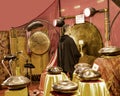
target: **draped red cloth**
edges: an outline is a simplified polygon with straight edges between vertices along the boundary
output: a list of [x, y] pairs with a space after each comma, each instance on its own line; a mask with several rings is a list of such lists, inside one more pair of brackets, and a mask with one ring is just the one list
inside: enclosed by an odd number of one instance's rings
[[44, 88], [44, 83], [47, 72], [47, 69], [50, 67], [58, 65], [57, 64], [57, 50], [56, 50], [54, 55], [52, 57], [47, 67], [41, 75], [39, 88], [40, 92], [40, 94], [43, 94]]
[[110, 57], [106, 56], [108, 57], [97, 58], [94, 63], [98, 65], [99, 66], [99, 70], [102, 76], [102, 77], [105, 81], [110, 92], [111, 96], [120, 96], [120, 56], [108, 56]]

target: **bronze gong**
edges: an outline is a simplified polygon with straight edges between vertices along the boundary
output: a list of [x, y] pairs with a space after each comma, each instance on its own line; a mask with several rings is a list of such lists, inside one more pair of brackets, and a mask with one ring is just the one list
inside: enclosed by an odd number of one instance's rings
[[33, 33], [28, 40], [28, 46], [30, 49], [34, 54], [39, 54], [37, 55], [43, 54], [48, 51], [48, 50], [50, 46], [50, 40], [46, 33], [45, 33], [41, 31], [36, 31], [38, 32]]
[[97, 57], [100, 55], [98, 52], [103, 46], [102, 38], [100, 33], [96, 26], [91, 23], [86, 21], [86, 22], [81, 24], [77, 24], [71, 27], [69, 31], [68, 29], [68, 33], [69, 33], [71, 37], [73, 37], [78, 48], [79, 48], [79, 40], [83, 40], [85, 42], [86, 46], [85, 46], [87, 51], [87, 55], [91, 55]]

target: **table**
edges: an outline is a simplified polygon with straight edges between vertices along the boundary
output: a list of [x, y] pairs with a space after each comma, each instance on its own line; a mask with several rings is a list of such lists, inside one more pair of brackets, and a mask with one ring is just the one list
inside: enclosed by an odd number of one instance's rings
[[94, 81], [96, 82], [92, 81], [94, 82], [79, 82], [79, 84], [80, 96], [110, 96], [109, 91], [107, 89], [105, 82], [101, 81]]
[[53, 91], [52, 86], [56, 81], [56, 83], [63, 80], [69, 80], [69, 79], [65, 73], [61, 72], [61, 74], [55, 74], [57, 75], [50, 74], [46, 74], [44, 85], [44, 94], [43, 92], [44, 96], [52, 96], [51, 91]]
[[7, 90], [5, 91], [5, 95], [3, 96], [28, 96], [29, 95], [28, 92], [29, 94], [28, 89], [27, 87], [19, 90]]
[[[85, 82], [79, 80], [78, 78], [75, 77], [77, 76], [72, 76], [74, 77], [73, 81], [77, 83], [78, 83], [78, 89], [76, 95], [77, 96], [110, 96], [109, 92], [106, 86], [106, 84], [103, 79], [101, 79], [94, 81], [85, 81], [87, 82], [83, 81]], [[73, 74], [75, 75], [75, 73]]]

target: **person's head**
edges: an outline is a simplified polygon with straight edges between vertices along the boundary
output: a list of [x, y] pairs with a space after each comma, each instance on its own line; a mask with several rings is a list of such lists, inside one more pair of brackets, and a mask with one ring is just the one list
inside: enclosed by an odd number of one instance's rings
[[60, 34], [65, 35], [67, 33], [69, 26], [70, 25], [66, 24], [62, 27], [62, 33]]

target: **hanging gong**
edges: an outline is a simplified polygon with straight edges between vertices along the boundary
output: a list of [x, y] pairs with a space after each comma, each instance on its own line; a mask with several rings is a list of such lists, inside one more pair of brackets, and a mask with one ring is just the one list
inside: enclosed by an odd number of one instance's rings
[[99, 56], [98, 50], [102, 48], [103, 46], [102, 38], [100, 33], [98, 29], [96, 28], [97, 27], [92, 24], [93, 23], [86, 22], [85, 23], [77, 24], [73, 26], [70, 28], [70, 32], [69, 32], [71, 36], [72, 38], [73, 36], [73, 40], [74, 39], [77, 46], [79, 49], [79, 40], [83, 40], [85, 42], [86, 46], [85, 46], [87, 51], [87, 55], [91, 55], [97, 57]]
[[48, 50], [50, 46], [50, 40], [48, 36], [46, 36], [48, 35], [43, 32], [39, 31], [38, 31], [34, 33], [33, 33], [28, 40], [28, 46], [33, 53], [39, 55], [43, 54], [48, 51]]

